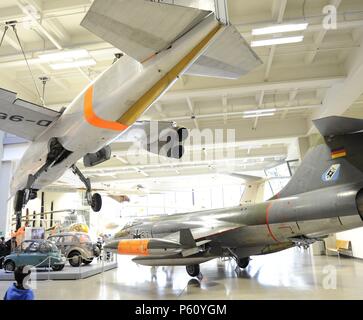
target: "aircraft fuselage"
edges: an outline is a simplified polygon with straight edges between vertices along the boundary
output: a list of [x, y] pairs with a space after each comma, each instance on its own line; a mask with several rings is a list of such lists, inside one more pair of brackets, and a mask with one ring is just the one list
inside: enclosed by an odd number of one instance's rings
[[41, 189], [54, 182], [68, 169], [86, 154], [96, 152], [110, 143], [119, 136], [125, 134], [142, 113], [150, 107], [187, 69], [203, 52], [207, 46], [224, 27], [211, 16], [175, 42], [170, 48], [159, 53], [141, 64], [126, 56], [118, 61], [85, 88], [66, 109], [59, 119], [31, 144], [22, 158], [16, 171], [11, 186], [12, 196], [17, 191], [25, 188], [29, 175], [34, 174], [45, 164], [49, 150], [49, 143], [52, 138], [57, 138], [64, 149], [70, 151], [68, 157], [58, 164], [51, 167], [41, 174], [33, 186], [34, 189]]

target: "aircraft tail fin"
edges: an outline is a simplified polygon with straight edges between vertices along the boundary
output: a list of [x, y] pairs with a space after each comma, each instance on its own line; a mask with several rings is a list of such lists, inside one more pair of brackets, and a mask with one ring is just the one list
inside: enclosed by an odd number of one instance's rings
[[315, 120], [314, 123], [324, 138], [321, 138], [319, 143], [308, 151], [299, 167], [287, 185], [273, 198], [280, 197], [286, 197], [326, 187], [348, 183], [363, 182], [363, 146], [361, 142], [363, 138], [363, 120], [343, 117], [338, 117], [334, 116]]
[[334, 136], [348, 134], [357, 132], [363, 130], [363, 119], [358, 119], [345, 117], [333, 116], [328, 117], [315, 120], [313, 122], [315, 126], [322, 135], [326, 137], [329, 136]]
[[81, 23], [82, 26], [127, 54], [141, 63], [156, 54], [168, 48], [178, 39], [189, 32], [197, 25], [216, 11], [215, 15], [221, 25], [224, 25], [223, 29], [200, 57], [186, 70], [185, 74], [221, 78], [236, 79], [263, 63], [261, 61], [234, 26], [228, 24], [220, 15], [214, 6], [214, 1], [200, 0], [167, 0], [161, 1], [131, 0], [95, 0]]
[[233, 25], [228, 25], [218, 36], [218, 37], [196, 61], [185, 73], [187, 75], [224, 78], [229, 79], [238, 79], [263, 63]]

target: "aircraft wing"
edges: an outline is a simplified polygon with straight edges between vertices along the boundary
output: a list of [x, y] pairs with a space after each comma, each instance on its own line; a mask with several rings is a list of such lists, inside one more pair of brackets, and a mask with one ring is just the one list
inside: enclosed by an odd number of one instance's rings
[[16, 93], [0, 88], [0, 130], [10, 133], [27, 140], [32, 141], [48, 128], [55, 120], [59, 118], [60, 113], [50, 109], [16, 98]]
[[[239, 224], [230, 223], [217, 221], [213, 221], [203, 226], [198, 225], [196, 228], [191, 227], [189, 228], [194, 239], [197, 243], [201, 241], [213, 240], [217, 237], [244, 227], [243, 225]], [[165, 239], [173, 241], [180, 241], [180, 232], [176, 232], [165, 237]], [[188, 227], [184, 228], [188, 230]], [[183, 228], [180, 229], [183, 230]]]
[[179, 6], [152, 1], [138, 0], [95, 0], [86, 15], [81, 25], [93, 33], [121, 50], [131, 57], [140, 62], [144, 61], [167, 48], [177, 39], [193, 28], [197, 24], [212, 12], [194, 8]]

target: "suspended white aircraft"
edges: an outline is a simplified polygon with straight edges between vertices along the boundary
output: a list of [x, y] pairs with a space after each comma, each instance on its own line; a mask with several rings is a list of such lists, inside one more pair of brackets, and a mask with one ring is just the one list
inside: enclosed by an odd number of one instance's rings
[[11, 191], [15, 197], [14, 208], [20, 218], [22, 208], [31, 199], [36, 197], [37, 191], [57, 180], [69, 167], [80, 178], [87, 188], [86, 198], [94, 211], [99, 211], [102, 203], [100, 194], [92, 192], [90, 181], [84, 177], [75, 164], [82, 157], [86, 166], [92, 166], [109, 159], [111, 151], [109, 145], [114, 139], [121, 135], [130, 140], [140, 140], [146, 150], [169, 157], [180, 158], [183, 153], [183, 142], [187, 136], [186, 129], [180, 128], [169, 122], [159, 122], [157, 136], [140, 135], [140, 131], [149, 132], [150, 122], [138, 120], [141, 115], [184, 74], [235, 79], [245, 74], [260, 64], [260, 60], [234, 27], [216, 19], [214, 12], [191, 6], [201, 2], [184, 0], [178, 1], [178, 5], [142, 0], [95, 0], [80, 25], [121, 50], [126, 54], [84, 89], [62, 113], [57, 112], [16, 98], [16, 94], [6, 90], [0, 90], [0, 129], [32, 141], [17, 169], [12, 182]]

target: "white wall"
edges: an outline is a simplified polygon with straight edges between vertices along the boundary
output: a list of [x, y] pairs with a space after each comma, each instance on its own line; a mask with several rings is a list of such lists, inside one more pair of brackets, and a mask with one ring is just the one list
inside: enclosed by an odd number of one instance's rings
[[363, 228], [357, 228], [355, 229], [338, 233], [336, 235], [336, 239], [338, 240], [342, 240], [351, 241], [352, 246], [353, 256], [359, 258], [363, 259]]

